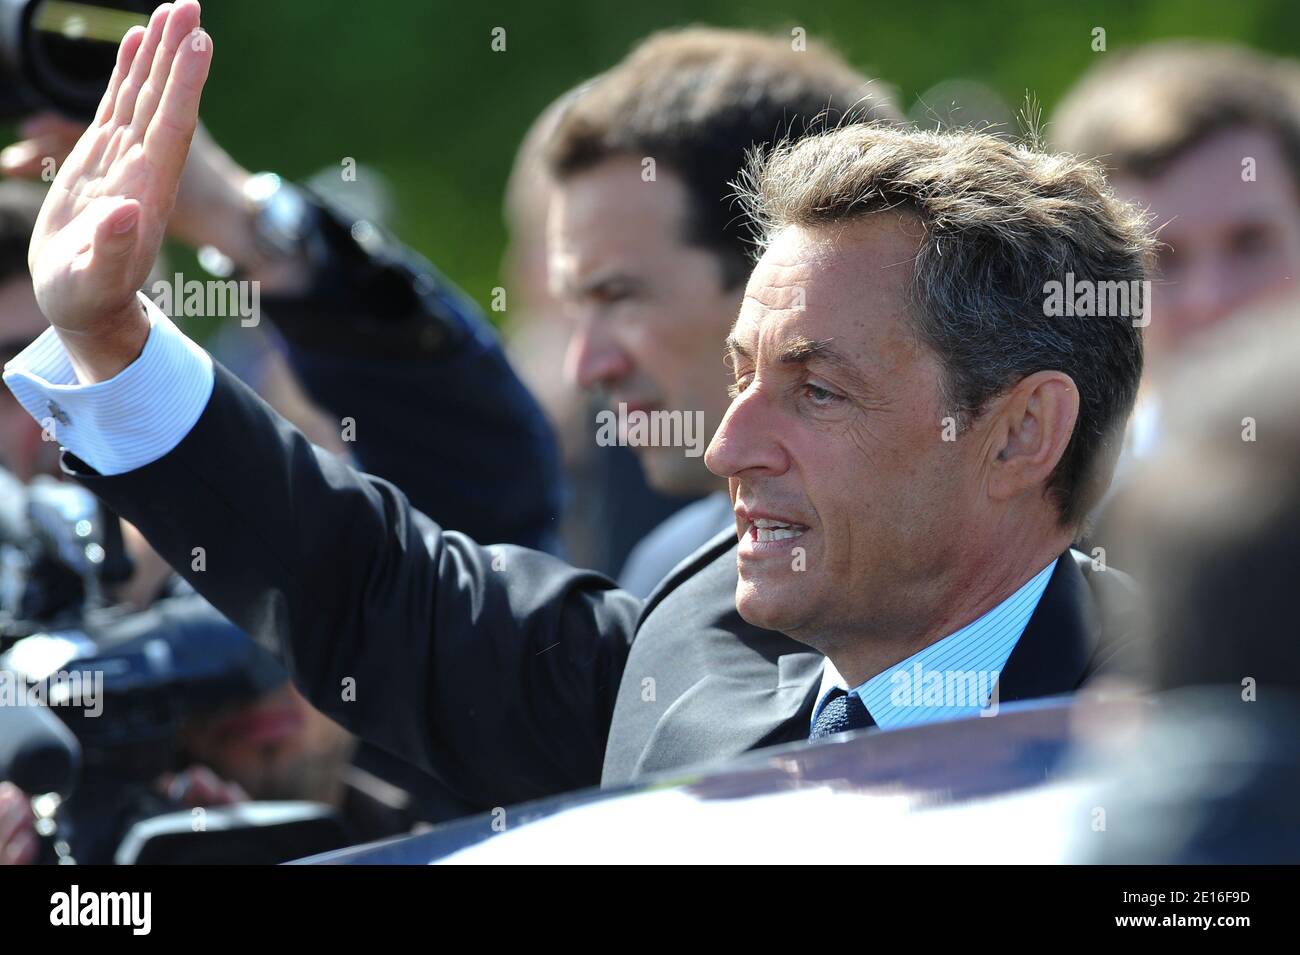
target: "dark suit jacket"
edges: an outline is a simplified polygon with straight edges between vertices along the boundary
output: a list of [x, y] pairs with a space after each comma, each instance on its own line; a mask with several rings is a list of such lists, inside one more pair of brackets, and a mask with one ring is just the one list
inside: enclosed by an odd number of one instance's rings
[[[190, 434], [161, 460], [124, 475], [101, 477], [69, 453], [64, 466], [144, 534], [210, 601], [252, 635], [283, 652], [301, 690], [316, 706], [356, 734], [439, 778], [470, 806], [492, 807], [720, 757], [805, 736], [822, 658], [794, 640], [744, 624], [735, 612], [735, 541], [722, 537], [677, 569], [645, 604], [598, 574], [570, 567], [552, 556], [514, 546], [480, 546], [462, 534], [443, 530], [411, 507], [394, 485], [356, 472], [313, 446], [219, 365], [212, 400]], [[1128, 583], [1119, 572], [1089, 573], [1085, 562], [1063, 559], [1001, 677], [1001, 701], [1070, 692], [1109, 662], [1128, 635]], [[1110, 609], [1120, 610], [1119, 625], [1105, 622]]]
[[[416, 508], [440, 523], [483, 541], [507, 541], [550, 552], [557, 551], [561, 487], [557, 446], [542, 410], [511, 368], [492, 328], [475, 305], [424, 259], [393, 241], [374, 251], [354, 247], [348, 219], [323, 219], [321, 242], [347, 243], [329, 259], [328, 271], [309, 295], [267, 296], [263, 304], [284, 341], [286, 358], [312, 400], [338, 418], [351, 417], [356, 427], [349, 449], [359, 468], [399, 486]], [[528, 477], [521, 480], [518, 461], [530, 461]]]

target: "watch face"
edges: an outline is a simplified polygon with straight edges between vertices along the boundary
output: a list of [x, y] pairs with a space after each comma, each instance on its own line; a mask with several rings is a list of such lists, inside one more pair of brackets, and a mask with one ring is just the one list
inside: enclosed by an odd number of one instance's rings
[[261, 215], [270, 239], [285, 242], [292, 248], [297, 245], [307, 227], [307, 203], [293, 186], [280, 186], [266, 204]]
[[282, 183], [276, 176], [273, 188], [261, 199], [257, 217], [258, 238], [272, 249], [282, 254], [290, 254], [296, 251], [307, 229], [309, 213], [309, 206], [299, 191], [290, 184]]

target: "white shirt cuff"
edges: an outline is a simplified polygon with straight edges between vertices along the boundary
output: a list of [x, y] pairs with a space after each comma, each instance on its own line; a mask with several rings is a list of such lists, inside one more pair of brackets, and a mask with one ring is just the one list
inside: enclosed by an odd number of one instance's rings
[[152, 327], [141, 355], [112, 379], [84, 385], [79, 379], [61, 340], [51, 327], [4, 367], [4, 382], [48, 436], [105, 476], [125, 473], [160, 459], [177, 446], [194, 426], [206, 406], [215, 383], [211, 358], [201, 347], [186, 337], [146, 295], [139, 293]]

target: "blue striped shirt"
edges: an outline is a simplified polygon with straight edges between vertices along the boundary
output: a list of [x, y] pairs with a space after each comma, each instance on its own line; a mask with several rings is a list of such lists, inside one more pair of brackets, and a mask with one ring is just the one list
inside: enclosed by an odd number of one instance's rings
[[[1052, 561], [1006, 600], [976, 620], [873, 677], [851, 691], [860, 698], [877, 726], [885, 730], [997, 712], [989, 703], [1001, 671], [1023, 633], [1044, 592], [1058, 560]], [[813, 723], [833, 688], [849, 689], [833, 663], [827, 657], [817, 703], [812, 714]]]

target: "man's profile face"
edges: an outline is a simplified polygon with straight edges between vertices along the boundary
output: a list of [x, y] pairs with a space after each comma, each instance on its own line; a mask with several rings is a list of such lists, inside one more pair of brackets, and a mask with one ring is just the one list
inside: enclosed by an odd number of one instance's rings
[[[552, 288], [575, 323], [566, 357], [566, 374], [582, 388], [600, 392], [613, 412], [624, 402], [629, 410], [704, 412], [700, 443], [713, 433], [726, 406], [727, 372], [718, 351], [736, 311], [740, 290], [724, 288], [722, 267], [715, 253], [686, 243], [688, 194], [680, 178], [660, 165], [654, 181], [643, 181], [640, 159], [618, 156], [572, 176], [558, 186], [549, 221], [549, 268]], [[635, 447], [650, 485], [667, 493], [703, 493], [717, 486], [697, 456], [689, 458], [682, 447]]]
[[1113, 183], [1118, 195], [1150, 210], [1162, 244], [1153, 288], [1151, 324], [1145, 332], [1149, 350], [1154, 359], [1175, 353], [1200, 332], [1238, 310], [1277, 295], [1294, 293], [1300, 280], [1300, 201], [1290, 164], [1275, 138], [1263, 130], [1239, 128], [1224, 130], [1195, 145], [1151, 179], [1117, 176]]
[[961, 549], [965, 529], [979, 508], [978, 439], [943, 440], [939, 360], [913, 333], [904, 309], [920, 229], [913, 220], [881, 214], [843, 226], [785, 229], [776, 236], [752, 274], [730, 341], [737, 393], [705, 457], [711, 471], [728, 477], [739, 537], [737, 607], [747, 622], [784, 632], [830, 654], [869, 622], [908, 621], [910, 599], [939, 579]]

